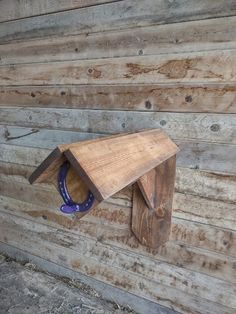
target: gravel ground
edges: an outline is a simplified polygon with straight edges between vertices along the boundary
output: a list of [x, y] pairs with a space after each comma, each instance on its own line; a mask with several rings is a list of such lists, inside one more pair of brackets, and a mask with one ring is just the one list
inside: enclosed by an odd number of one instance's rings
[[118, 314], [122, 314], [135, 313], [132, 309], [119, 307], [119, 304], [107, 301], [101, 298], [98, 292], [77, 280], [73, 280], [66, 278], [56, 277], [38, 270], [35, 265], [28, 263], [23, 265], [0, 254], [0, 314], [63, 314], [77, 314], [81, 313], [86, 314], [109, 314], [113, 313]]

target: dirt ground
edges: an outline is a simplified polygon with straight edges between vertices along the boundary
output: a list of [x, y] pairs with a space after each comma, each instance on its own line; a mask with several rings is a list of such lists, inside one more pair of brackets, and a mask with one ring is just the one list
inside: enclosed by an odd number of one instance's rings
[[111, 314], [109, 313], [121, 314], [136, 313], [128, 306], [123, 308], [115, 302], [110, 302], [102, 299], [97, 291], [77, 280], [73, 280], [66, 278], [57, 277], [41, 271], [37, 269], [35, 265], [28, 263], [23, 265], [0, 254], [0, 314], [63, 314], [77, 314], [81, 313], [86, 314]]

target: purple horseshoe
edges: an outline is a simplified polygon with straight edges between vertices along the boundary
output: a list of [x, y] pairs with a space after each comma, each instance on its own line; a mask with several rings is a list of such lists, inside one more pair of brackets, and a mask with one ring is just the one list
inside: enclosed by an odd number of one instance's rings
[[84, 202], [80, 203], [76, 203], [74, 202], [69, 194], [66, 183], [66, 178], [70, 165], [68, 161], [64, 162], [60, 168], [60, 170], [58, 176], [58, 185], [59, 191], [65, 203], [65, 204], [61, 205], [60, 209], [63, 213], [67, 214], [71, 214], [77, 212], [85, 212], [91, 209], [95, 199], [93, 194], [89, 191], [87, 198]]

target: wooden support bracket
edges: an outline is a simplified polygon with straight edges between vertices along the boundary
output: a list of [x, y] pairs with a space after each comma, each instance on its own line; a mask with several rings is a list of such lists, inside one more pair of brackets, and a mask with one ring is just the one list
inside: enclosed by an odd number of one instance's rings
[[132, 220], [132, 230], [141, 243], [150, 247], [155, 248], [167, 241], [171, 228], [171, 212], [174, 187], [177, 146], [161, 129], [152, 129], [135, 133], [121, 134], [89, 141], [63, 145], [58, 146], [42, 163], [32, 174], [29, 179], [30, 183], [50, 182], [57, 187], [65, 202], [60, 209], [65, 213], [73, 207], [74, 213], [80, 218], [89, 212], [86, 206], [91, 210], [99, 203], [108, 198], [130, 184], [134, 184]]
[[133, 196], [132, 219], [132, 230], [135, 235], [142, 244], [152, 248], [157, 248], [168, 240], [171, 230], [172, 204], [173, 200], [176, 166], [176, 157], [175, 155], [170, 158], [158, 166], [147, 173], [139, 179], [134, 187]]

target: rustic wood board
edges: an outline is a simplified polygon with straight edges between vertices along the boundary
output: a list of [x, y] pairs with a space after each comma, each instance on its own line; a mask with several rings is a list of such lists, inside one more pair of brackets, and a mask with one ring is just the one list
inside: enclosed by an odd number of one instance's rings
[[[77, 238], [83, 235], [87, 238], [101, 239], [102, 243], [106, 243], [113, 247], [118, 247], [133, 253], [144, 255], [157, 261], [165, 261], [174, 265], [184, 267], [188, 269], [203, 273], [235, 283], [236, 279], [234, 268], [235, 258], [228, 256], [225, 254], [213, 253], [212, 248], [207, 247], [206, 243], [213, 243], [213, 240], [207, 231], [207, 228], [203, 229], [201, 224], [198, 224], [201, 230], [201, 235], [206, 234], [207, 238], [201, 248], [194, 248], [195, 243], [191, 242], [187, 243], [174, 241], [176, 235], [172, 234], [172, 241], [168, 242], [157, 250], [151, 250], [146, 247], [139, 244], [136, 238], [131, 235], [129, 229], [130, 213], [130, 208], [126, 207], [116, 206], [109, 204], [102, 203], [98, 205], [98, 211], [93, 211], [84, 218], [78, 221], [72, 216], [65, 217], [64, 215], [52, 208], [26, 202], [12, 198], [0, 196], [1, 211], [7, 212], [23, 218], [33, 220], [40, 224], [42, 223], [57, 228], [58, 231], [62, 229], [70, 234], [75, 234]], [[182, 220], [173, 219], [175, 224]], [[127, 224], [126, 229], [122, 228], [122, 224]], [[183, 229], [187, 236], [189, 231]], [[215, 228], [210, 227], [212, 234]], [[107, 219], [101, 219], [102, 214]], [[224, 237], [228, 234], [225, 232]]]
[[[184, 193], [184, 188], [175, 194], [173, 207], [174, 211], [173, 216], [197, 222], [205, 223], [225, 228], [236, 229], [236, 215], [235, 206], [233, 198], [222, 201], [220, 196], [218, 198], [213, 199], [206, 196], [202, 197], [198, 195], [192, 195], [190, 191]], [[0, 163], [1, 185], [1, 194], [12, 198], [16, 198], [25, 202], [29, 202], [35, 205], [45, 206], [49, 206], [52, 208], [58, 209], [62, 201], [56, 190], [49, 185], [37, 185], [33, 187], [29, 186], [27, 178], [34, 168], [18, 165], [6, 163]], [[132, 207], [132, 197], [129, 189], [125, 189], [105, 201], [111, 206]], [[120, 217], [121, 221], [128, 219], [129, 215], [118, 211], [114, 217], [113, 224], [116, 217]], [[100, 211], [100, 217], [109, 220], [108, 216], [110, 211], [108, 206], [106, 213], [105, 211]], [[80, 197], [81, 185], [76, 190], [76, 196], [80, 201], [85, 198]], [[228, 183], [228, 189], [229, 191], [236, 187], [236, 183], [230, 187]], [[99, 211], [98, 211], [93, 213], [95, 216]]]
[[86, 8], [72, 10], [56, 13], [9, 22], [1, 23], [0, 38], [1, 42], [25, 38], [36, 38], [45, 36], [67, 34], [73, 34], [84, 33], [135, 27], [150, 25], [172, 23], [194, 20], [200, 20], [210, 18], [235, 15], [236, 10], [234, 0], [227, 0], [227, 3], [223, 0], [214, 1], [210, 0], [198, 0], [200, 1], [189, 0], [188, 2], [180, 0], [173, 2], [147, 0], [145, 2], [138, 0], [128, 0]]
[[16, 107], [8, 108], [2, 107], [0, 111], [0, 124], [5, 125], [14, 125], [16, 120], [18, 125], [32, 128], [59, 129], [71, 131], [108, 134], [114, 133], [133, 132], [139, 129], [154, 128], [161, 128], [172, 138], [176, 140], [189, 140], [196, 139], [214, 143], [236, 144], [236, 132], [235, 115], [231, 114], [214, 114], [192, 113], [147, 112], [98, 110], [59, 109], [51, 108], [32, 108]]
[[176, 161], [176, 157], [175, 155], [170, 158], [155, 168], [154, 167], [155, 173], [151, 171], [147, 173], [138, 180], [134, 188], [131, 227], [133, 232], [142, 244], [152, 248], [157, 248], [169, 240], [171, 229], [172, 208], [172, 204], [174, 192]]
[[43, 85], [54, 84], [58, 85], [73, 84], [128, 84], [171, 83], [203, 83], [236, 82], [236, 58], [234, 50], [225, 50], [223, 51], [216, 51], [173, 54], [154, 56], [144, 56], [134, 57], [112, 58], [91, 60], [69, 61], [46, 63], [38, 63], [36, 68], [34, 63], [28, 64], [8, 65], [0, 67], [0, 85]]
[[[164, 263], [156, 263], [152, 261], [128, 252], [124, 256], [121, 251], [111, 247], [104, 247], [90, 240], [91, 244], [91, 253], [93, 257], [95, 252], [100, 249], [100, 253], [106, 251], [104, 258], [98, 257], [89, 259], [83, 255], [88, 254], [88, 240], [84, 241], [70, 235], [57, 231], [57, 229], [27, 221], [12, 215], [1, 213], [1, 241], [5, 241], [11, 245], [16, 246], [16, 233], [23, 239], [18, 246], [23, 250], [29, 251], [29, 243], [32, 243], [32, 253], [64, 266], [77, 270], [87, 275], [93, 275], [97, 279], [114, 284], [119, 287], [139, 295], [143, 293], [143, 289], [137, 285], [137, 279], [144, 285], [146, 293], [145, 296], [149, 299], [160, 302], [164, 305], [170, 306], [183, 313], [196, 312], [200, 310], [207, 313], [214, 309], [214, 313], [234, 313], [228, 306], [230, 306], [235, 309], [235, 300], [233, 297], [235, 286], [224, 281], [220, 280], [198, 273], [190, 272], [179, 267], [175, 267]], [[148, 268], [144, 275], [141, 267], [137, 266], [144, 263], [148, 263]], [[140, 262], [135, 264], [135, 260], [138, 256]], [[192, 284], [197, 281], [197, 283], [192, 290]], [[67, 258], [60, 258], [59, 256], [67, 256]], [[124, 266], [124, 257], [127, 264]], [[184, 284], [186, 279], [189, 285]], [[7, 241], [3, 239], [7, 235]], [[115, 271], [114, 269], [113, 260], [115, 264]], [[116, 259], [111, 257], [116, 255]], [[100, 247], [95, 249], [96, 245]]]
[[[196, 140], [175, 140], [175, 143], [179, 146], [180, 151], [177, 157], [177, 166], [187, 168], [221, 172], [226, 173], [236, 174], [235, 160], [234, 157], [236, 154], [236, 145], [212, 143]], [[4, 149], [1, 144], [13, 145], [46, 149], [54, 149], [55, 146], [61, 145], [64, 143], [71, 143], [93, 139], [100, 138], [107, 135], [103, 134], [80, 132], [40, 129], [42, 128], [34, 129], [22, 127], [6, 126], [0, 126], [0, 147]], [[19, 151], [21, 148], [15, 148]]]
[[86, 109], [125, 110], [148, 111], [190, 112], [227, 113], [236, 113], [236, 84], [187, 84], [167, 84], [129, 85], [92, 85], [88, 86], [82, 85], [75, 86], [71, 85], [53, 86], [14, 86], [0, 87], [0, 107], [5, 106], [54, 108], [75, 109]]
[[154, 129], [137, 133], [109, 138], [105, 138], [88, 142], [83, 142], [77, 146], [71, 147], [63, 153], [70, 162], [74, 168], [85, 182], [98, 200], [102, 200], [106, 199], [128, 185], [134, 182], [141, 176], [169, 158], [178, 152], [178, 147], [170, 140], [166, 134], [159, 129]]
[[[217, 173], [179, 167], [177, 169], [176, 184], [176, 188], [178, 192], [197, 196], [201, 196], [213, 200], [234, 203], [236, 202], [236, 176], [231, 174]], [[0, 155], [0, 160], [9, 165], [10, 169], [14, 169], [13, 176], [18, 178], [23, 176], [27, 179], [32, 172], [47, 156], [50, 152], [50, 150], [41, 149], [23, 146], [7, 145], [1, 144]]]
[[[233, 0], [205, 1], [147, 1], [129, 0], [103, 4], [109, 1], [97, 1], [95, 6], [70, 11], [80, 3], [76, 0], [67, 3], [63, 0], [56, 6], [54, 0], [46, 4], [44, 0], [40, 5], [34, 1], [22, 11], [17, 3], [11, 11], [13, 0], [2, 0], [0, 19], [22, 19], [1, 23], [0, 34], [0, 86], [1, 125], [0, 130], [0, 203], [1, 227], [0, 240], [20, 249], [126, 290], [137, 295], [172, 308], [182, 313], [235, 313], [236, 218], [235, 213], [236, 187], [235, 166], [235, 112], [235, 15], [235, 4]], [[179, 155], [173, 209], [173, 229], [170, 241], [156, 250], [141, 246], [130, 231], [132, 196], [130, 187], [115, 194], [97, 207], [80, 221], [74, 216], [66, 217], [57, 210], [61, 200], [54, 187], [47, 184], [37, 184], [31, 187], [27, 182], [28, 176], [48, 154], [53, 145], [99, 137], [103, 133], [134, 131], [138, 123], [140, 128], [161, 127], [180, 145], [182, 151]], [[82, 1], [81, 5], [95, 5], [95, 0]], [[78, 186], [73, 185], [71, 193], [77, 192]], [[70, 10], [66, 12], [52, 13], [56, 11]], [[40, 14], [45, 16], [30, 17]]]
[[146, 27], [135, 29], [135, 28], [118, 31], [113, 31], [67, 36], [54, 36], [49, 38], [29, 39], [0, 45], [1, 64], [10, 64], [59, 61], [72, 60], [135, 56], [140, 55], [155, 55], [178, 52], [187, 52], [208, 50], [218, 50], [236, 48], [236, 35], [234, 31], [234, 27], [236, 23], [236, 16], [231, 17], [227, 17], [197, 21], [193, 21], [182, 23], [176, 23]]
[[[66, 159], [64, 155], [64, 152], [70, 148], [74, 147], [78, 147], [76, 146], [83, 143], [77, 142], [77, 143], [65, 144], [60, 145], [53, 150], [38, 167], [32, 174], [29, 179], [29, 180], [31, 184], [34, 182], [51, 181], [51, 178], [54, 182], [55, 180], [55, 175], [57, 175], [58, 171], [58, 169], [63, 163]], [[96, 139], [87, 141], [87, 143], [92, 143], [95, 141], [100, 141], [104, 138], [99, 138], [101, 139]], [[112, 135], [108, 138], [114, 138], [120, 135]]]
[[1, 22], [35, 16], [51, 13], [80, 8], [106, 3], [120, 1], [118, 0], [75, 0], [71, 1], [63, 0], [57, 1], [53, 0], [49, 1], [45, 0], [42, 1], [32, 0], [17, 1], [13, 0], [1, 0], [0, 22]]

